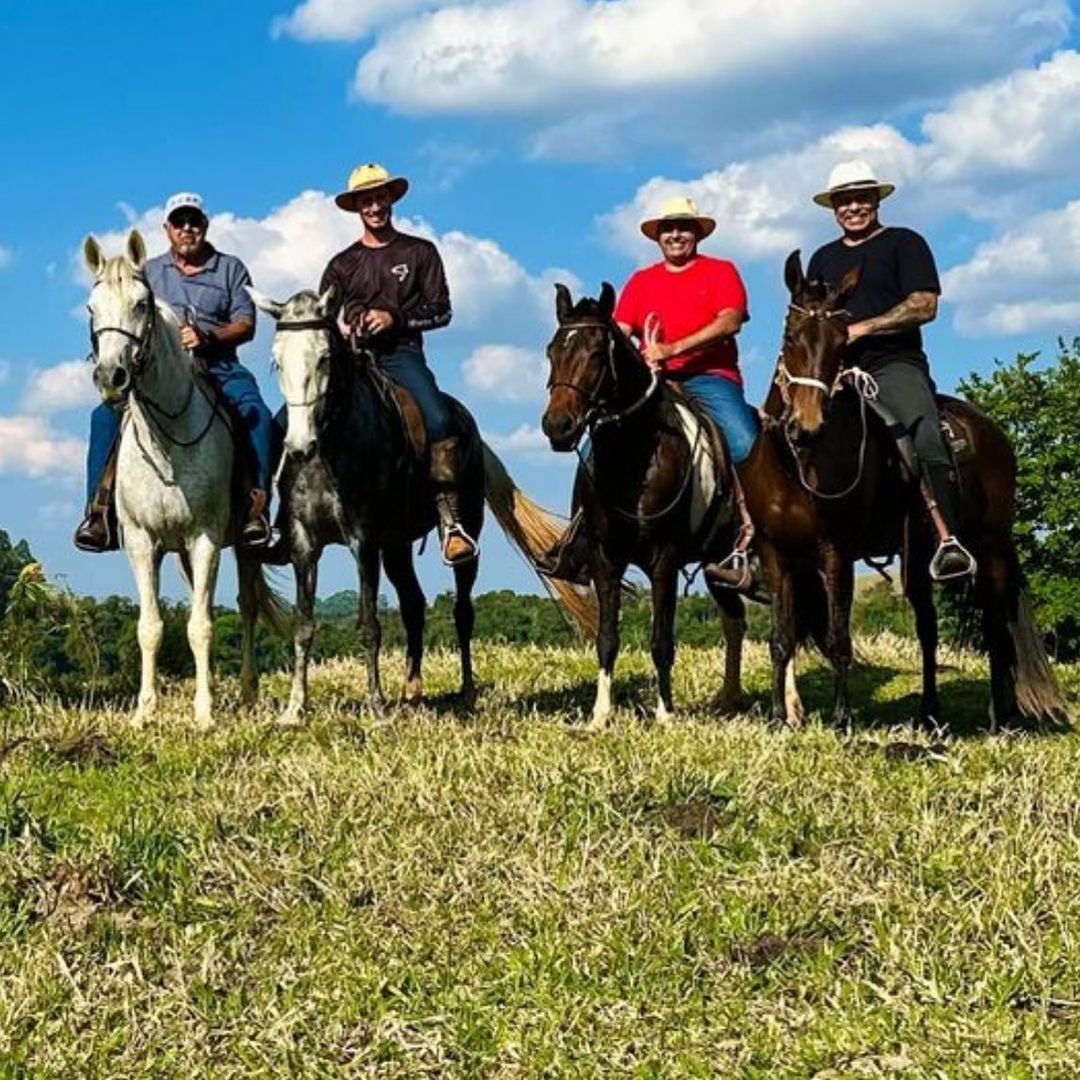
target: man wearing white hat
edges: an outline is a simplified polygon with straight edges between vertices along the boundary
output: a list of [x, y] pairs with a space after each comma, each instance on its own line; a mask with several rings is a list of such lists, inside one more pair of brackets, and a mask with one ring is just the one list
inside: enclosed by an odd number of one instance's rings
[[[166, 200], [164, 227], [170, 250], [145, 262], [144, 275], [156, 298], [169, 304], [182, 322], [181, 343], [199, 359], [206, 374], [213, 379], [238, 416], [246, 432], [253, 460], [249, 515], [239, 541], [247, 547], [263, 547], [270, 538], [267, 508], [270, 485], [273, 421], [253, 375], [238, 361], [237, 348], [253, 338], [255, 331], [255, 307], [245, 287], [252, 279], [240, 258], [219, 251], [206, 239], [209, 222], [200, 196], [192, 192], [179, 192]], [[119, 544], [112, 524], [110, 468], [120, 429], [120, 413], [103, 403], [93, 410], [87, 468], [88, 510], [73, 539], [81, 550], [97, 552], [115, 549]]]
[[423, 416], [430, 446], [430, 477], [435, 493], [444, 561], [452, 565], [476, 558], [478, 546], [461, 525], [457, 491], [459, 463], [457, 427], [451, 410], [428, 366], [423, 349], [423, 333], [446, 326], [452, 320], [450, 298], [442, 261], [434, 244], [425, 239], [396, 231], [392, 221], [393, 205], [407, 193], [407, 179], [391, 176], [385, 168], [374, 163], [357, 166], [351, 173], [347, 188], [334, 198], [338, 208], [359, 214], [363, 232], [357, 241], [333, 257], [321, 278], [320, 293], [335, 285], [341, 300], [343, 320], [373, 353], [382, 371], [412, 394]]
[[814, 195], [814, 203], [832, 210], [843, 235], [815, 252], [808, 263], [807, 279], [838, 283], [847, 271], [859, 267], [858, 284], [845, 305], [854, 320], [849, 327], [848, 362], [869, 372], [878, 384], [878, 400], [913, 440], [924, 481], [922, 488], [932, 519], [939, 533], [939, 546], [932, 562], [932, 572], [937, 579], [961, 577], [974, 573], [976, 562], [955, 536], [959, 518], [958, 496], [951, 473], [952, 463], [941, 433], [934, 387], [919, 328], [936, 318], [940, 283], [933, 256], [924, 238], [911, 229], [883, 225], [879, 219], [879, 203], [895, 191], [895, 184], [879, 181], [866, 161], [856, 160], [838, 164], [831, 172], [826, 189]]

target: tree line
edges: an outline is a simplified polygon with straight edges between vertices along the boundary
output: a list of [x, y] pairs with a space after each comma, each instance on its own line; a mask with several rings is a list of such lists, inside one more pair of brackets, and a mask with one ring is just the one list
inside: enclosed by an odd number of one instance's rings
[[[1080, 657], [1080, 338], [1068, 345], [1061, 341], [1055, 361], [1041, 366], [1037, 354], [1021, 354], [1009, 363], [998, 362], [988, 375], [971, 375], [960, 384], [960, 392], [1003, 426], [1016, 449], [1018, 468], [1017, 545], [1039, 621], [1052, 653], [1062, 660]], [[0, 529], [0, 678], [9, 690], [35, 688], [65, 696], [132, 693], [138, 682], [137, 604], [128, 597], [86, 598], [49, 584], [25, 541], [14, 542]], [[516, 644], [567, 645], [576, 639], [552, 599], [498, 591], [476, 596], [476, 639]], [[905, 603], [885, 581], [862, 582], [853, 613], [855, 632], [913, 634], [913, 623]], [[321, 659], [357, 654], [356, 593], [341, 592], [319, 602], [314, 657]], [[687, 595], [679, 603], [675, 621], [678, 642], [710, 646], [722, 640], [718, 610], [706, 595]], [[193, 673], [186, 633], [187, 605], [166, 601], [160, 663], [163, 673], [181, 678]], [[217, 673], [234, 674], [239, 671], [240, 619], [237, 611], [219, 607], [214, 616], [214, 662]], [[650, 610], [647, 592], [634, 592], [622, 606], [621, 634], [628, 645], [648, 643]], [[455, 646], [451, 593], [444, 593], [428, 607], [426, 638], [429, 646]], [[260, 628], [256, 648], [261, 671], [283, 668], [291, 662], [291, 646]], [[385, 644], [403, 645], [403, 630], [396, 611], [384, 597], [380, 601]], [[750, 638], [767, 638], [768, 611], [752, 604], [748, 607]], [[963, 625], [961, 600], [945, 598], [945, 631]]]

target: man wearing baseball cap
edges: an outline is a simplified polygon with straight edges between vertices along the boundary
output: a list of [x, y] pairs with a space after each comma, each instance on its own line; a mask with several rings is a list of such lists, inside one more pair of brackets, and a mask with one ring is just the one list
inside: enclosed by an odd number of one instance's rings
[[870, 372], [878, 386], [877, 399], [914, 443], [922, 474], [922, 490], [940, 542], [931, 564], [931, 575], [938, 580], [974, 575], [975, 559], [958, 540], [959, 506], [950, 457], [943, 440], [935, 393], [920, 328], [936, 317], [941, 286], [932, 253], [923, 236], [910, 229], [881, 224], [878, 205], [896, 190], [894, 184], [878, 180], [868, 162], [856, 160], [838, 164], [831, 172], [826, 188], [813, 197], [815, 204], [831, 210], [843, 234], [811, 255], [806, 278], [838, 284], [848, 270], [859, 267], [858, 283], [845, 304], [853, 319], [848, 329], [847, 363]]
[[362, 232], [358, 240], [332, 258], [321, 279], [320, 293], [335, 285], [341, 304], [341, 317], [372, 355], [383, 372], [413, 395], [423, 416], [430, 445], [430, 477], [434, 491], [444, 561], [452, 565], [476, 558], [478, 546], [461, 525], [457, 490], [459, 462], [457, 429], [449, 404], [438, 387], [423, 350], [423, 333], [449, 325], [452, 312], [443, 264], [435, 245], [425, 239], [399, 232], [393, 225], [393, 205], [403, 197], [410, 186], [405, 178], [392, 176], [383, 166], [372, 163], [357, 166], [350, 175], [347, 188], [334, 198], [339, 209], [359, 215]]
[[[154, 295], [171, 306], [182, 324], [181, 342], [191, 351], [234, 409], [246, 430], [254, 462], [248, 519], [241, 532], [240, 543], [250, 547], [263, 547], [270, 538], [267, 512], [270, 484], [272, 417], [261, 396], [254, 375], [239, 363], [236, 349], [253, 338], [255, 331], [255, 307], [245, 288], [252, 280], [240, 258], [219, 251], [206, 239], [209, 222], [200, 196], [192, 192], [179, 192], [166, 200], [164, 227], [170, 250], [145, 262], [144, 275]], [[93, 410], [88, 461], [88, 512], [75, 534], [75, 544], [84, 551], [101, 552], [118, 547], [111, 511], [111, 465], [120, 429], [120, 414], [104, 403]]]

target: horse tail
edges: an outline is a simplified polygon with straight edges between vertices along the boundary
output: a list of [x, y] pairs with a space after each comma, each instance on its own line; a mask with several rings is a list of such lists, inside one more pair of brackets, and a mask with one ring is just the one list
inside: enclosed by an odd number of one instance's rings
[[1035, 622], [1029, 595], [1026, 589], [1021, 589], [1016, 608], [1016, 616], [1007, 623], [1015, 654], [1015, 685], [1017, 706], [1026, 717], [1037, 720], [1048, 720], [1071, 727], [1069, 707], [1055, 676], [1041, 635]]
[[[483, 461], [485, 500], [511, 544], [524, 557], [535, 571], [537, 560], [553, 546], [563, 533], [567, 524], [566, 520], [542, 508], [517, 487], [498, 457], [485, 442], [481, 441]], [[595, 639], [600, 619], [594, 589], [547, 577], [538, 573], [538, 577], [585, 639]]]
[[291, 607], [281, 594], [272, 588], [267, 579], [265, 567], [260, 565], [252, 576], [254, 596], [258, 615], [275, 634], [285, 639], [291, 638], [293, 632]]

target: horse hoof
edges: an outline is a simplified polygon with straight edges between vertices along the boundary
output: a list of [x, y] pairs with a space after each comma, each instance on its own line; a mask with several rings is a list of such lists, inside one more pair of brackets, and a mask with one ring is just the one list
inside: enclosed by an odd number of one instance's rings
[[583, 726], [584, 730], [596, 732], [606, 730], [612, 726], [613, 714], [612, 710], [598, 711], [594, 710], [590, 718]]
[[302, 708], [295, 708], [291, 706], [277, 717], [276, 722], [278, 726], [292, 728], [302, 726], [304, 722], [304, 713]]
[[657, 723], [666, 723], [675, 719], [675, 712], [673, 708], [669, 708], [664, 702], [659, 701], [656, 706], [654, 713], [654, 718]]
[[748, 712], [752, 705], [751, 699], [744, 694], [739, 693], [731, 695], [723, 695], [717, 703], [717, 710], [720, 716], [730, 716], [742, 714]]

